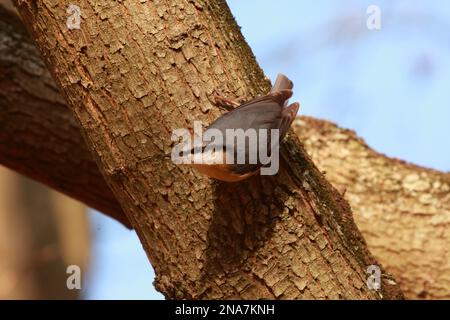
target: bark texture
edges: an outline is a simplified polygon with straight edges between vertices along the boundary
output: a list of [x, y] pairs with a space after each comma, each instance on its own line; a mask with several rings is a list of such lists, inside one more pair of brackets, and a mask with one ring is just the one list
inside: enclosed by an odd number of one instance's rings
[[19, 19], [15, 14], [0, 5], [0, 163], [85, 203], [90, 206], [109, 215], [130, 227], [129, 222], [125, 218], [117, 201], [111, 201], [111, 195], [105, 199], [103, 192], [110, 192], [86, 147], [77, 122], [67, 107], [64, 99], [42, 60], [39, 53]]
[[296, 119], [294, 126], [296, 132], [304, 143], [307, 150], [318, 167], [326, 172], [325, 177], [338, 188], [346, 190], [345, 195], [353, 210], [356, 222], [368, 244], [371, 251], [390, 273], [394, 274], [407, 298], [416, 299], [450, 299], [450, 175], [413, 165], [399, 160], [386, 157], [370, 149], [353, 131], [342, 129], [331, 123], [306, 117]]
[[227, 95], [251, 97], [268, 91], [270, 86], [257, 65], [224, 1], [139, 1], [108, 2], [80, 1], [82, 21], [80, 30], [69, 30], [66, 25], [68, 1], [18, 1], [18, 8], [77, 119], [88, 144], [101, 171], [139, 236], [157, 275], [155, 285], [168, 298], [399, 298], [401, 294], [395, 281], [389, 275], [382, 273], [382, 291], [369, 290], [366, 283], [368, 265], [376, 264], [354, 223], [349, 206], [323, 177], [313, 164], [293, 134], [282, 145], [282, 168], [276, 177], [257, 177], [238, 184], [217, 183], [199, 175], [188, 168], [175, 165], [163, 155], [171, 150], [171, 131], [176, 128], [192, 127], [192, 120], [202, 120], [206, 126], [221, 114], [211, 103], [212, 95], [219, 90]]
[[[448, 279], [450, 259], [446, 244], [450, 241], [444, 236], [449, 234], [445, 218], [450, 214], [448, 197], [438, 197], [427, 206], [428, 218], [424, 222], [424, 216], [412, 210], [403, 210], [405, 202], [411, 208], [419, 208], [422, 199], [430, 194], [429, 189], [415, 190], [413, 197], [405, 190], [406, 184], [397, 184], [398, 190], [392, 190], [391, 183], [380, 183], [380, 181], [390, 181], [392, 168], [400, 167], [400, 173], [406, 168], [413, 174], [420, 175], [424, 174], [431, 179], [430, 185], [440, 185], [443, 191], [448, 191], [449, 181], [448, 175], [414, 166], [389, 158], [370, 150], [352, 131], [341, 129], [325, 121], [303, 117], [296, 121], [295, 131], [305, 142], [305, 146], [320, 168], [327, 171], [326, 177], [341, 189], [346, 186], [346, 196], [352, 207], [357, 223], [375, 256], [395, 275], [408, 298], [449, 298], [450, 286]], [[4, 116], [10, 118], [8, 129], [16, 137], [11, 141], [5, 139], [9, 144], [1, 143], [0, 161], [4, 164], [9, 163], [16, 170], [25, 174], [23, 168], [31, 168], [31, 172], [39, 173], [38, 177], [50, 177], [57, 180], [66, 179], [68, 194], [74, 196], [84, 202], [89, 202], [83, 195], [93, 193], [92, 185], [87, 185], [79, 190], [77, 181], [73, 182], [69, 178], [90, 179], [90, 177], [83, 177], [97, 169], [84, 143], [74, 145], [65, 139], [59, 139], [61, 127], [68, 132], [66, 136], [75, 137], [77, 141], [82, 140], [78, 126], [67, 107], [61, 108], [50, 103], [40, 113], [33, 110], [38, 102], [31, 103], [30, 99], [41, 99], [47, 95], [40, 92], [48, 86], [56, 90], [56, 86], [46, 70], [42, 70], [41, 76], [46, 85], [29, 85], [24, 88], [31, 92], [24, 104], [22, 98], [24, 87], [21, 69], [30, 60], [41, 66], [43, 65], [35, 50], [29, 50], [27, 55], [17, 54], [13, 48], [20, 48], [20, 44], [31, 48], [33, 45], [24, 33], [22, 25], [13, 20], [11, 24], [14, 28], [3, 25], [0, 29], [0, 40], [1, 45], [0, 66], [8, 66], [8, 78], [2, 78], [2, 88], [12, 88], [7, 91], [0, 90], [1, 120]], [[21, 150], [22, 146], [29, 144], [30, 139], [42, 139], [34, 144], [43, 145], [53, 154], [53, 149], [75, 151], [72, 153], [64, 152], [55, 158], [46, 158], [45, 153], [37, 152], [30, 157], [8, 158], [12, 149], [26, 152], [28, 148]], [[46, 130], [55, 139], [48, 139], [45, 134], [31, 135], [19, 127], [30, 127], [29, 123], [20, 123], [28, 118], [13, 118], [18, 109], [23, 113], [33, 114], [34, 123], [52, 123]], [[45, 171], [56, 166], [58, 162], [70, 164], [72, 157], [88, 159], [91, 169], [80, 171], [78, 175], [71, 175], [72, 167], [68, 165], [57, 171], [60, 176]], [[127, 219], [108, 187], [97, 190], [95, 201], [109, 204], [115, 215]], [[366, 198], [374, 199], [378, 197], [378, 193], [391, 195], [396, 201], [366, 201]], [[20, 43], [6, 50], [4, 39], [21, 39]], [[417, 246], [417, 241], [406, 240], [418, 238], [425, 234], [423, 246]], [[11, 18], [3, 15], [0, 6], [1, 23]], [[44, 161], [41, 157], [51, 164], [44, 167], [39, 166]], [[69, 125], [65, 125], [56, 119], [67, 119]], [[39, 180], [49, 185], [54, 185], [53, 181]], [[57, 115], [55, 119], [45, 120], [45, 117]], [[98, 171], [93, 175], [103, 179]], [[367, 212], [377, 213], [368, 218]], [[26, 78], [25, 84], [29, 84], [30, 79]], [[361, 158], [371, 160], [359, 162]], [[415, 254], [414, 259], [410, 259], [411, 254]], [[51, 163], [53, 159], [57, 160], [56, 164]], [[15, 59], [16, 54], [22, 59]], [[50, 110], [57, 110], [61, 115]], [[403, 234], [408, 231], [408, 238]], [[58, 96], [57, 101], [64, 100]], [[439, 230], [434, 232], [436, 225]]]

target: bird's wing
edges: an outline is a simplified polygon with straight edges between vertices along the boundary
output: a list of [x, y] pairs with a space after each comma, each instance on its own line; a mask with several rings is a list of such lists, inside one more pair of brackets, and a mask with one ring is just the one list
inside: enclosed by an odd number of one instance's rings
[[271, 92], [267, 95], [256, 98], [243, 104], [239, 107], [227, 113], [220, 117], [208, 127], [208, 129], [213, 128], [221, 130], [224, 134], [226, 129], [241, 129], [246, 130], [250, 128], [265, 129], [272, 129], [279, 128], [284, 102], [292, 95], [292, 90], [279, 90], [281, 91]]

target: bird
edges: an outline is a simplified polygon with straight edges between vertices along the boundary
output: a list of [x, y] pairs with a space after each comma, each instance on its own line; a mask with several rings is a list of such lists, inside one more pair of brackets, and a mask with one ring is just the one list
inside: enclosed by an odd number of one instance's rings
[[[205, 131], [204, 136], [213, 131], [223, 137], [221, 141], [213, 141], [208, 144], [204, 143], [199, 147], [190, 149], [192, 158], [200, 153], [202, 161], [193, 161], [190, 165], [199, 172], [211, 178], [227, 182], [237, 182], [247, 179], [261, 171], [260, 169], [269, 165], [262, 160], [261, 153], [263, 146], [266, 153], [273, 160], [273, 151], [278, 152], [279, 143], [283, 139], [296, 116], [300, 106], [298, 102], [288, 105], [288, 100], [292, 96], [293, 82], [286, 76], [279, 73], [274, 84], [266, 95], [255, 98], [240, 105], [216, 119]], [[236, 144], [236, 140], [230, 141], [223, 139], [229, 130], [242, 133], [253, 131], [254, 135], [244, 136], [244, 146]], [[273, 142], [270, 132], [278, 128], [278, 133]], [[246, 161], [238, 162], [239, 156]], [[253, 161], [249, 160], [253, 157]]]

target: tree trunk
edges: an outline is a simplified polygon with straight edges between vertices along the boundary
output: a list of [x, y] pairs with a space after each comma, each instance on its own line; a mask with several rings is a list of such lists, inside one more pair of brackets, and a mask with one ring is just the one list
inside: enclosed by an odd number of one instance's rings
[[32, 42], [17, 16], [0, 6], [0, 163], [29, 177], [45, 184], [113, 217], [130, 227], [129, 223], [98, 170], [90, 152], [86, 147], [77, 122], [66, 105], [65, 101]]
[[[387, 158], [369, 149], [365, 143], [352, 132], [338, 127], [325, 121], [299, 116], [294, 125], [295, 132], [305, 142], [305, 146], [321, 170], [326, 170], [326, 177], [340, 189], [346, 188], [346, 197], [350, 203], [358, 225], [368, 243], [370, 249], [385, 267], [396, 276], [407, 298], [449, 298], [450, 284], [447, 276], [450, 272], [450, 257], [445, 248], [449, 241], [446, 222], [450, 214], [450, 175], [407, 164], [403, 162]], [[83, 142], [78, 125], [67, 107], [62, 108], [63, 98], [58, 96], [57, 89], [46, 69], [41, 66], [38, 78], [22, 71], [24, 65], [32, 64], [43, 66], [39, 56], [24, 31], [21, 23], [0, 7], [0, 67], [4, 76], [0, 81], [0, 119], [5, 119], [0, 142], [0, 163], [5, 164], [24, 174], [35, 173], [34, 178], [50, 186], [65, 184], [66, 193], [87, 203], [93, 203], [97, 209], [103, 207], [95, 203], [109, 204], [106, 213], [129, 225], [125, 215], [108, 187], [98, 188], [103, 179]], [[427, 176], [427, 185], [434, 188], [411, 188], [400, 180], [408, 176]], [[47, 157], [46, 153], [39, 152], [27, 153], [36, 150], [33, 145], [41, 145], [51, 155], [58, 149], [65, 150], [56, 157]], [[45, 135], [39, 133], [31, 135], [33, 124], [48, 123]], [[55, 103], [43, 103], [48, 95], [47, 88], [52, 88]], [[95, 184], [87, 184], [80, 188], [78, 181], [97, 180]], [[73, 167], [73, 163], [86, 163], [86, 169]], [[66, 139], [59, 132], [65, 132], [70, 139]], [[28, 48], [27, 54], [23, 54], [22, 47]], [[391, 201], [384, 201], [385, 196], [391, 197]], [[57, 175], [50, 169], [57, 167]], [[95, 193], [95, 198], [84, 198]], [[433, 244], [424, 250], [425, 244]], [[425, 208], [423, 201], [428, 198]], [[24, 113], [28, 117], [18, 117]], [[55, 138], [48, 140], [47, 135]], [[27, 131], [20, 128], [32, 128]], [[50, 163], [44, 167], [41, 163]], [[75, 145], [72, 140], [80, 142]], [[15, 156], [20, 151], [20, 157]], [[396, 182], [391, 181], [395, 176]], [[396, 189], [391, 188], [395, 183]]]
[[290, 135], [281, 148], [281, 169], [276, 177], [256, 177], [238, 184], [218, 183], [201, 176], [188, 168], [177, 166], [163, 156], [171, 149], [171, 131], [176, 128], [192, 127], [192, 120], [202, 120], [207, 125], [221, 114], [211, 103], [212, 95], [219, 90], [231, 97], [244, 96], [248, 98], [267, 91], [269, 86], [224, 2], [178, 1], [167, 3], [144, 1], [107, 2], [81, 1], [81, 29], [69, 30], [66, 26], [68, 1], [19, 1], [18, 9], [80, 124], [87, 143], [103, 175], [137, 232], [157, 275], [155, 285], [168, 298], [394, 298], [402, 296], [397, 285], [387, 274], [382, 275], [382, 291], [369, 290], [366, 284], [366, 267], [375, 263], [354, 223], [349, 207], [315, 167], [294, 135]]
[[69, 290], [66, 283], [68, 277], [67, 270], [68, 265], [76, 265], [81, 268], [83, 277], [87, 274], [90, 251], [90, 230], [85, 206], [56, 192], [25, 178], [0, 166], [0, 299], [80, 299], [80, 290]]

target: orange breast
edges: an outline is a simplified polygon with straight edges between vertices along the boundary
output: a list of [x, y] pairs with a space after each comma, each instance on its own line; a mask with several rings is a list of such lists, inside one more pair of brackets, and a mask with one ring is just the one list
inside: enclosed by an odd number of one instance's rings
[[242, 174], [237, 174], [230, 170], [230, 165], [226, 163], [226, 153], [222, 150], [209, 153], [202, 154], [202, 163], [198, 163], [194, 162], [188, 165], [192, 166], [196, 170], [203, 174], [215, 179], [228, 182], [235, 182], [244, 180], [260, 171], [258, 170], [253, 172]]
[[210, 177], [214, 178], [218, 180], [229, 182], [235, 182], [243, 180], [255, 174], [260, 171], [251, 172], [241, 175], [231, 172], [229, 165], [223, 164], [212, 164], [208, 165], [202, 164], [192, 164], [192, 167], [198, 171]]

